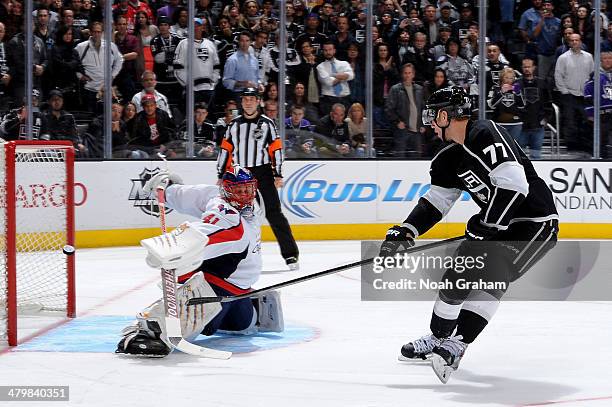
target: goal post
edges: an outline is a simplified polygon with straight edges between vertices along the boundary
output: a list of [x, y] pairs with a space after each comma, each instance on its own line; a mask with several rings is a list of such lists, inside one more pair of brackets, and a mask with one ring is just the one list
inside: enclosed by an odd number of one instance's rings
[[74, 148], [70, 141], [10, 141], [0, 143], [0, 251], [0, 342], [7, 342], [9, 346], [16, 346], [18, 342], [18, 316], [24, 314], [36, 314], [63, 315], [75, 318], [75, 256], [64, 254], [64, 246], [74, 246]]

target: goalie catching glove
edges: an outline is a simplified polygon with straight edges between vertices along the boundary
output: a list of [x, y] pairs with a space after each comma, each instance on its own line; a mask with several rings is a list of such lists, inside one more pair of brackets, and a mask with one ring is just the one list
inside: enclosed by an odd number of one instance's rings
[[160, 188], [164, 189], [173, 184], [183, 184], [183, 181], [179, 175], [170, 172], [166, 170], [161, 170], [160, 172], [153, 176], [147, 181], [143, 187], [143, 191], [150, 194], [154, 193]]
[[413, 232], [408, 227], [399, 225], [395, 225], [388, 230], [384, 241], [381, 246], [379, 256], [382, 257], [390, 257], [415, 245]]

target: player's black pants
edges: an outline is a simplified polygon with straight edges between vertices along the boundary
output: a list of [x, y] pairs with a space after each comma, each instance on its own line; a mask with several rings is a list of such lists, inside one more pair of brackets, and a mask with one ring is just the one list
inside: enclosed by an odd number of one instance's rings
[[[467, 343], [471, 343], [484, 328], [495, 311], [496, 307], [490, 303], [496, 303], [503, 297], [510, 283], [521, 277], [550, 250], [555, 246], [557, 240], [558, 220], [551, 220], [543, 222], [517, 222], [495, 235], [494, 240], [485, 242], [464, 241], [457, 250], [454, 258], [465, 258], [480, 259], [473, 262], [474, 266], [462, 269], [456, 268], [447, 270], [442, 278], [445, 287], [439, 291], [439, 301], [447, 305], [440, 308], [461, 310], [458, 316], [438, 315], [435, 306], [430, 327], [436, 337], [448, 337], [457, 326], [457, 335], [462, 335]], [[497, 287], [480, 290], [472, 290], [468, 285], [475, 282], [494, 283]], [[469, 304], [468, 309], [464, 308]]]
[[281, 205], [277, 189], [274, 185], [274, 178], [272, 168], [268, 165], [263, 165], [249, 168], [258, 182], [258, 189], [263, 199], [266, 217], [278, 242], [283, 258], [298, 257], [299, 251], [288, 222], [281, 210]]

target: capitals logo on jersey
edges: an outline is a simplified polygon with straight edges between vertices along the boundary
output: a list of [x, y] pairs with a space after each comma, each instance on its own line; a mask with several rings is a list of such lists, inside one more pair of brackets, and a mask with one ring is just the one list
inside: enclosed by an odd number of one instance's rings
[[458, 176], [462, 181], [468, 190], [478, 199], [485, 204], [489, 204], [488, 203], [490, 196], [490, 189], [471, 169], [461, 174], [458, 174]]
[[[133, 202], [134, 207], [139, 207], [145, 214], [157, 217], [161, 216], [158, 203], [154, 193], [149, 194], [142, 189], [149, 179], [160, 172], [159, 166], [151, 170], [145, 167], [136, 179], [131, 179], [132, 185], [128, 199]], [[166, 207], [164, 212], [167, 214], [173, 211]]]

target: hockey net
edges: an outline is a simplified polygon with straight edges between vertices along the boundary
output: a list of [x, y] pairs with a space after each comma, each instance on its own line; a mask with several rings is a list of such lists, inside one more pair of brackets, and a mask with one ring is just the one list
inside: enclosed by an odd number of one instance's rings
[[[74, 246], [74, 174], [74, 151], [71, 142], [12, 141], [0, 143], [0, 341], [14, 347], [18, 343], [17, 326], [25, 315], [61, 315], [71, 317], [75, 316], [74, 257], [65, 255], [63, 249], [65, 245]], [[50, 319], [40, 318], [41, 324], [48, 323]], [[33, 329], [44, 329], [43, 325]]]

